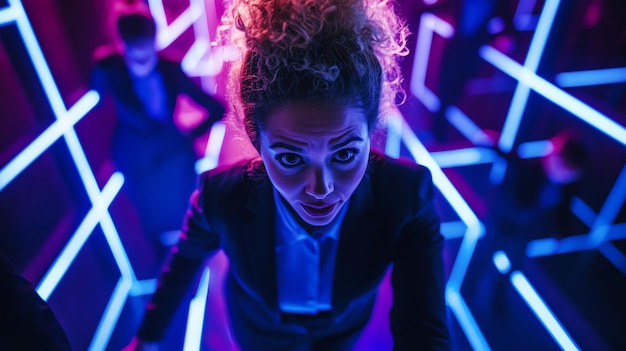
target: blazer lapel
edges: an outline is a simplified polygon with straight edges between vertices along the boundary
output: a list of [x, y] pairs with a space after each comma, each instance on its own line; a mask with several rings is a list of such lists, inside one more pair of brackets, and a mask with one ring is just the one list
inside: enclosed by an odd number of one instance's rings
[[254, 276], [253, 278], [260, 290], [260, 294], [267, 305], [279, 317], [277, 290], [276, 263], [275, 252], [275, 208], [273, 192], [271, 183], [267, 179], [263, 182], [253, 182], [250, 191], [250, 195], [247, 202], [247, 208], [253, 215], [252, 219], [243, 224], [243, 237], [246, 242], [247, 251]]
[[371, 183], [369, 176], [366, 176], [359, 185], [353, 194], [350, 200], [349, 207], [340, 230], [336, 260], [335, 273], [333, 284], [333, 295], [332, 299], [334, 307], [345, 306], [350, 302], [346, 298], [355, 286], [362, 286], [354, 280], [356, 276], [355, 272], [360, 272], [368, 268], [363, 266], [362, 262], [359, 258], [370, 256], [377, 228], [374, 201]]

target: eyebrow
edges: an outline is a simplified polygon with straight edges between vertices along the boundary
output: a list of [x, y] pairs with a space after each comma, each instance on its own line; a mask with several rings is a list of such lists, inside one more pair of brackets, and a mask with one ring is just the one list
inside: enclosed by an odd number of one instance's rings
[[362, 142], [363, 140], [360, 136], [354, 135], [352, 135], [346, 139], [332, 146], [331, 149], [332, 150], [334, 151], [339, 149], [355, 141], [357, 141]]
[[[285, 142], [276, 142], [268, 146], [272, 149], [281, 148], [289, 150], [295, 152], [301, 152], [305, 149]], [[337, 150], [355, 141], [361, 142], [363, 139], [356, 135], [352, 135], [344, 140], [332, 146], [331, 149], [333, 151]]]
[[278, 148], [283, 148], [291, 151], [298, 152], [302, 152], [303, 150], [302, 148], [283, 142], [276, 142], [272, 144], [269, 147], [273, 149]]

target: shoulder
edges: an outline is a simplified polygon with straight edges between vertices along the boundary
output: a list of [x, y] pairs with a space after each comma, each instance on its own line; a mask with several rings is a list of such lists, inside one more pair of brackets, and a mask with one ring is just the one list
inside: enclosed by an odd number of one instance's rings
[[234, 164], [219, 166], [211, 170], [205, 172], [201, 174], [200, 179], [201, 186], [208, 187], [221, 192], [228, 192], [225, 190], [238, 186], [249, 184], [267, 182], [264, 166], [260, 158], [253, 158], [240, 161]]
[[107, 68], [125, 67], [123, 56], [118, 52], [110, 48], [106, 47], [104, 48], [98, 49], [94, 55], [94, 61], [96, 67], [108, 69]]
[[417, 182], [421, 183], [426, 182], [432, 182], [432, 177], [429, 169], [412, 161], [405, 159], [394, 159], [377, 151], [372, 151], [370, 155], [369, 176], [375, 181], [382, 181], [386, 183], [390, 186], [402, 186], [407, 184], [406, 182], [412, 183]]

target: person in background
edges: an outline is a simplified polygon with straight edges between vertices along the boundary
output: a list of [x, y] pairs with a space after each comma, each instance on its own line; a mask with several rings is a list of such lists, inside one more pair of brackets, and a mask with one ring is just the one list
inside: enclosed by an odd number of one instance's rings
[[390, 268], [394, 303], [389, 314], [394, 350], [449, 350], [450, 344], [444, 291], [443, 238], [434, 202], [434, 187], [429, 169], [409, 162], [391, 159], [370, 148], [370, 137], [381, 113], [393, 107], [402, 88], [398, 57], [406, 54], [406, 26], [396, 15], [392, 3], [385, 0], [234, 0], [225, 11], [222, 32], [242, 50], [242, 61], [231, 70], [231, 110], [241, 121], [260, 156], [235, 165], [224, 166], [204, 173], [191, 199], [182, 234], [161, 275], [158, 288], [148, 306], [140, 328], [125, 350], [156, 350], [195, 275], [206, 259], [221, 249], [230, 261], [225, 284], [225, 294], [233, 335], [241, 350], [352, 350], [370, 318], [380, 283]]
[[37, 293], [31, 284], [18, 273], [5, 255], [0, 251], [0, 302], [1, 306], [0, 321], [0, 350], [35, 350], [68, 351], [72, 349], [67, 336], [49, 306]]
[[[187, 206], [187, 200], [197, 183], [195, 164], [197, 157], [193, 147], [193, 139], [206, 133], [213, 123], [221, 119], [225, 111], [223, 103], [205, 92], [189, 77], [182, 71], [179, 63], [160, 56], [155, 47], [156, 26], [152, 18], [142, 11], [120, 13], [116, 20], [116, 29], [122, 44], [123, 52], [111, 52], [97, 59], [91, 75], [91, 88], [103, 95], [101, 101], [108, 96], [112, 96], [116, 109], [117, 117], [112, 144], [112, 157], [115, 166], [125, 177], [124, 188], [137, 212], [145, 235], [159, 247], [162, 234], [179, 227]], [[174, 113], [177, 98], [182, 94], [187, 95], [208, 112], [208, 117], [189, 131], [183, 131], [175, 124]]]

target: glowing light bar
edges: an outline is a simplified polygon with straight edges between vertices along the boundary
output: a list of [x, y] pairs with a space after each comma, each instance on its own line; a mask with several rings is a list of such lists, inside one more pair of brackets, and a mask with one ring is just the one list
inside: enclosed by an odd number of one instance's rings
[[440, 229], [441, 233], [447, 241], [449, 239], [462, 238], [464, 234], [467, 229], [467, 225], [461, 221], [454, 221], [450, 222], [442, 222]]
[[118, 173], [114, 173], [105, 186], [98, 200], [87, 214], [60, 254], [55, 260], [36, 288], [37, 293], [42, 297], [42, 299], [47, 301], [54, 290], [67, 271], [69, 267], [92, 232], [100, 219], [106, 212], [108, 207], [121, 188], [123, 181], [123, 177]]
[[132, 279], [122, 276], [118, 281], [110, 299], [104, 311], [102, 319], [97, 327], [89, 347], [88, 350], [92, 350], [96, 351], [101, 350], [105, 350], [128, 296], [128, 294], [133, 284]]
[[[401, 145], [402, 141], [401, 136], [402, 125], [398, 118], [387, 118], [387, 131], [385, 149], [385, 154], [393, 158], [397, 158], [400, 157], [401, 149]], [[390, 124], [394, 124], [391, 127]]]
[[0, 9], [0, 25], [4, 25], [9, 24], [15, 21], [18, 15], [14, 8], [10, 6], [2, 9]]
[[129, 293], [130, 295], [135, 296], [139, 296], [151, 294], [155, 292], [158, 284], [158, 279], [154, 278], [152, 279], [138, 280], [133, 282], [133, 285]]
[[203, 324], [207, 300], [210, 276], [210, 270], [207, 266], [204, 270], [200, 280], [196, 294], [190, 302], [183, 351], [196, 351], [200, 350]]
[[562, 87], [575, 87], [600, 85], [626, 82], [626, 67], [622, 67], [616, 68], [601, 69], [560, 73], [555, 76], [555, 80], [556, 84]]
[[96, 105], [99, 99], [98, 93], [91, 91], [82, 97], [70, 110], [65, 113], [63, 117], [58, 119], [54, 122], [32, 142], [25, 148], [0, 170], [0, 191], [1, 191], [29, 166], [47, 149], [61, 137], [65, 133], [71, 129], [80, 120], [84, 117], [85, 113]]
[[526, 142], [519, 145], [517, 149], [518, 156], [523, 159], [532, 158], [537, 158], [545, 156], [554, 150], [552, 142], [548, 140], [540, 140], [538, 141]]
[[[415, 160], [419, 163], [429, 168], [433, 177], [433, 182], [437, 187], [463, 222], [468, 226], [464, 237], [461, 243], [458, 254], [448, 280], [448, 286], [459, 291], [477, 242], [484, 232], [484, 226], [480, 221], [464, 199], [446, 176], [434, 159], [415, 135], [407, 124], [402, 115], [398, 113], [397, 115], [392, 115], [388, 118], [395, 118], [400, 122], [402, 139]], [[389, 124], [390, 128], [398, 124]]]
[[156, 43], [157, 49], [162, 50], [170, 45], [186, 30], [198, 19], [203, 15], [203, 9], [198, 7], [197, 3], [191, 1], [188, 8], [183, 11], [175, 20], [168, 24], [162, 1], [158, 0], [148, 0], [148, 4], [152, 15], [155, 20], [158, 29]]
[[490, 347], [485, 339], [472, 315], [469, 311], [469, 309], [462, 297], [458, 291], [447, 287], [446, 292], [446, 300], [452, 312], [454, 313], [470, 344], [474, 350], [489, 351]]
[[606, 236], [608, 232], [608, 226], [614, 221], [622, 206], [624, 205], [626, 197], [626, 165], [625, 165], [612, 188], [608, 195], [608, 196], [598, 214], [592, 227], [591, 238], [594, 242], [602, 242], [606, 240]]
[[217, 121], [212, 127], [206, 149], [204, 157], [196, 162], [195, 168], [197, 174], [200, 174], [211, 169], [212, 169], [218, 165], [219, 157], [225, 134], [226, 129], [224, 123]]
[[520, 295], [533, 312], [538, 318], [552, 337], [563, 350], [580, 350], [567, 331], [563, 327], [557, 318], [545, 303], [525, 276], [520, 271], [514, 271], [510, 277], [511, 282]]
[[484, 148], [466, 148], [464, 149], [458, 149], [433, 152], [431, 154], [434, 159], [441, 168], [468, 166], [489, 163], [494, 161], [494, 151]]
[[448, 23], [431, 13], [426, 12], [420, 18], [420, 22], [414, 60], [410, 87], [412, 92], [431, 112], [437, 112], [440, 108], [440, 102], [436, 95], [431, 90], [426, 87], [425, 82], [433, 34], [436, 33], [446, 38], [450, 38], [454, 33], [454, 28]]
[[508, 257], [504, 252], [499, 250], [500, 251], [496, 251], [493, 255], [493, 262], [496, 267], [500, 273], [505, 274], [509, 272], [511, 268], [511, 263]]
[[[560, 0], [546, 0], [530, 45], [524, 64], [524, 71], [534, 74], [539, 64], [559, 6]], [[500, 149], [505, 152], [509, 152], [513, 146], [530, 92], [530, 84], [518, 78], [519, 82], [514, 93], [512, 101], [507, 114], [499, 142]]]
[[445, 110], [447, 120], [465, 137], [474, 144], [481, 145], [493, 145], [494, 141], [466, 115], [461, 110], [454, 106], [450, 106]]
[[596, 216], [596, 214], [583, 200], [578, 197], [574, 197], [571, 204], [570, 209], [585, 225], [591, 227]]
[[532, 257], [547, 256], [549, 255], [583, 251], [597, 248], [605, 242], [626, 239], [626, 223], [619, 223], [621, 224], [608, 225], [604, 228], [607, 232], [604, 242], [599, 242], [592, 240], [590, 234], [574, 235], [558, 240], [551, 238], [536, 239], [528, 243], [526, 250], [527, 256]]
[[480, 51], [481, 56], [488, 62], [512, 77], [531, 87], [535, 91], [593, 127], [599, 130], [626, 147], [626, 129], [593, 108], [560, 89], [544, 79], [531, 72], [494, 48], [489, 46], [483, 46]]
[[611, 243], [607, 242], [600, 246], [598, 249], [603, 255], [608, 260], [623, 274], [626, 275], [626, 256], [617, 248]]

